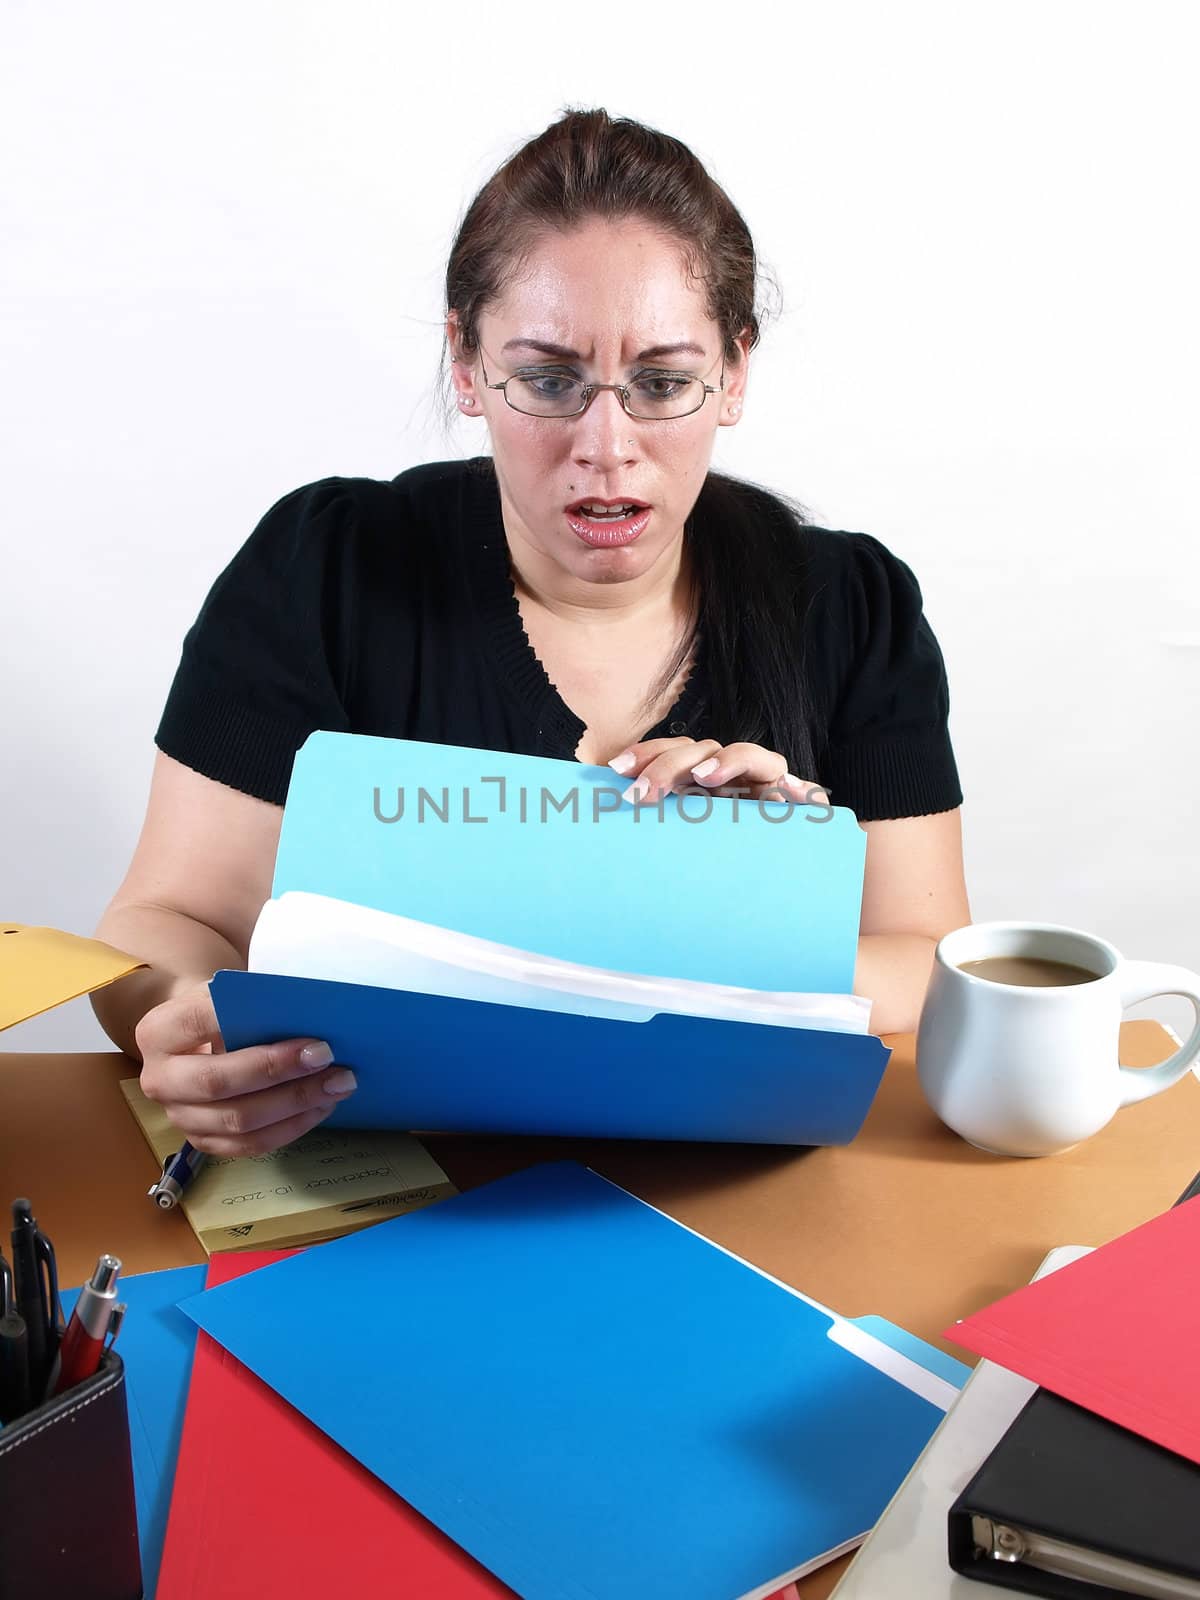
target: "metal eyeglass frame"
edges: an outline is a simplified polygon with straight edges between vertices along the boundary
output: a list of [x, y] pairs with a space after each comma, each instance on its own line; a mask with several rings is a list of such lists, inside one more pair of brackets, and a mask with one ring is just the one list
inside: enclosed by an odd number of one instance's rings
[[725, 355], [722, 354], [720, 383], [716, 386], [709, 385], [701, 379], [703, 393], [697, 406], [688, 412], [678, 413], [670, 417], [644, 417], [629, 409], [629, 386], [618, 384], [582, 384], [581, 403], [577, 409], [569, 413], [551, 414], [527, 412], [513, 403], [507, 393], [507, 386], [513, 377], [498, 383], [488, 382], [481, 345], [479, 355], [485, 388], [502, 391], [507, 404], [520, 415], [532, 416], [539, 420], [566, 420], [583, 414], [597, 393], [608, 388], [617, 394], [623, 410], [634, 421], [673, 421], [697, 414], [706, 402], [708, 395], [723, 392], [724, 385]]

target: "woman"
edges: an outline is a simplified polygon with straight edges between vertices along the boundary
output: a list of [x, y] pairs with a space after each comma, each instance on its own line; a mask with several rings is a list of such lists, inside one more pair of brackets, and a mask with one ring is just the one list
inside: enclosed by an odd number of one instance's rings
[[740, 422], [757, 332], [754, 247], [740, 214], [683, 144], [598, 111], [570, 112], [501, 167], [468, 209], [448, 262], [446, 328], [453, 399], [464, 417], [486, 421], [493, 457], [412, 468], [392, 483], [332, 478], [293, 492], [272, 508], [214, 586], [188, 638], [162, 720], [147, 816], [131, 866], [97, 933], [151, 966], [92, 1000], [109, 1037], [142, 1061], [142, 1086], [197, 1148], [219, 1155], [265, 1152], [305, 1133], [355, 1087], [319, 1039], [224, 1052], [205, 985], [216, 968], [245, 965], [250, 932], [269, 891], [291, 756], [314, 727], [607, 762], [628, 779], [632, 805], [688, 785], [850, 806], [869, 835], [855, 991], [872, 996], [876, 1032], [915, 1027], [938, 936], [970, 920], [963, 878], [957, 775], [948, 737], [945, 671], [911, 571], [869, 536], [809, 528], [778, 496], [708, 471], [716, 430]]

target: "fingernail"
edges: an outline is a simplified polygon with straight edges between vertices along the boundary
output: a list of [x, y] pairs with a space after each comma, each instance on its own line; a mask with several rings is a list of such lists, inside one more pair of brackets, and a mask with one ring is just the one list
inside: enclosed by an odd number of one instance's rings
[[813, 784], [801, 780], [795, 775], [787, 773], [782, 781], [803, 803], [818, 805], [828, 805], [828, 798], [824, 790]]
[[351, 1069], [340, 1067], [333, 1071], [323, 1080], [322, 1089], [326, 1094], [336, 1098], [345, 1097], [354, 1091], [357, 1086], [356, 1076]]
[[715, 772], [719, 766], [719, 759], [714, 757], [706, 760], [692, 769], [692, 776], [699, 780]]
[[304, 1045], [300, 1050], [298, 1059], [301, 1065], [307, 1069], [314, 1071], [329, 1065], [333, 1060], [333, 1053], [327, 1042], [318, 1041]]
[[633, 751], [627, 750], [610, 759], [608, 765], [619, 774], [624, 775], [631, 772], [636, 763]]
[[649, 780], [643, 776], [639, 778], [622, 793], [622, 799], [631, 804], [635, 804], [649, 793], [651, 786]]

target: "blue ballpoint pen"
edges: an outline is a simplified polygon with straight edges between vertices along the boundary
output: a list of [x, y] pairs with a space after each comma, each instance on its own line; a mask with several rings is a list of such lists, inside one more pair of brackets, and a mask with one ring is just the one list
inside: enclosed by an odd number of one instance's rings
[[203, 1164], [206, 1158], [204, 1153], [193, 1148], [186, 1140], [179, 1150], [164, 1161], [161, 1175], [148, 1191], [148, 1197], [152, 1198], [161, 1209], [172, 1209], [178, 1204], [185, 1190]]

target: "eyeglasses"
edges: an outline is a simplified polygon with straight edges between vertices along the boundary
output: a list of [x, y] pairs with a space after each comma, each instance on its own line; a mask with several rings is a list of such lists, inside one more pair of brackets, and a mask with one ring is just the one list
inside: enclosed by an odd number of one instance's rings
[[708, 395], [723, 391], [724, 361], [722, 356], [720, 384], [711, 387], [701, 377], [669, 372], [647, 372], [634, 379], [631, 385], [584, 383], [567, 372], [547, 369], [513, 375], [499, 384], [488, 381], [480, 349], [480, 362], [486, 388], [502, 391], [509, 406], [520, 413], [540, 417], [566, 418], [582, 414], [599, 391], [610, 388], [617, 394], [625, 413], [638, 420], [671, 420], [693, 414], [703, 406]]

